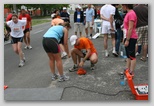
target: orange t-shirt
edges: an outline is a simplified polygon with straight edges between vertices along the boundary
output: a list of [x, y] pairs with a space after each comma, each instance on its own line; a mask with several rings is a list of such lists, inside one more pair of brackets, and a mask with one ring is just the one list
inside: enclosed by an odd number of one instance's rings
[[62, 19], [56, 18], [51, 21], [51, 25], [53, 26], [57, 25], [61, 23], [65, 23], [64, 22]]
[[92, 41], [87, 38], [83, 37], [79, 38], [79, 45], [76, 46], [76, 44], [74, 47], [80, 50], [85, 49], [87, 50], [88, 49], [92, 50], [91, 51], [91, 55], [93, 53], [97, 53], [97, 52], [92, 42]]

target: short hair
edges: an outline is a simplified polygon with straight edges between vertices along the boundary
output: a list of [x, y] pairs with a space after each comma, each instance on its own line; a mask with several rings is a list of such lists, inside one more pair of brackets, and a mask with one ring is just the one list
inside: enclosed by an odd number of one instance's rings
[[17, 19], [18, 17], [18, 15], [14, 13], [13, 15], [12, 13], [12, 18], [14, 15]]
[[121, 4], [124, 5], [128, 8], [131, 9], [133, 9], [133, 4]]

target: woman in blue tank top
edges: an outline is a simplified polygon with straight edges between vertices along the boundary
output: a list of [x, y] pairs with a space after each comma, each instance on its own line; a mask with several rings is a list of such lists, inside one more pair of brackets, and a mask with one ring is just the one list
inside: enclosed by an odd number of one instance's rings
[[42, 41], [43, 47], [49, 58], [49, 63], [52, 75], [52, 80], [54, 80], [58, 79], [58, 76], [55, 71], [55, 64], [56, 62], [56, 66], [58, 70], [60, 77], [59, 76], [59, 81], [62, 81], [69, 80], [69, 77], [63, 74], [63, 67], [61, 57], [59, 44], [62, 39], [64, 43], [64, 47], [68, 55], [68, 57], [70, 57], [68, 45], [68, 32], [67, 27], [69, 27], [69, 24], [68, 23], [64, 23], [62, 27], [62, 25], [51, 26], [53, 27], [49, 28], [47, 32], [43, 35], [43, 39]]

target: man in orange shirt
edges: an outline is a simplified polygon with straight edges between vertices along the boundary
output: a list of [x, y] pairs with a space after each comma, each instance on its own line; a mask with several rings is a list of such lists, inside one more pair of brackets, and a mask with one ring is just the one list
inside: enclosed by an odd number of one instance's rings
[[[91, 70], [94, 70], [94, 64], [96, 64], [98, 60], [98, 57], [97, 52], [92, 42], [92, 41], [87, 38], [83, 37], [78, 38], [76, 35], [72, 35], [70, 38], [71, 45], [74, 45], [74, 47], [71, 51], [71, 55], [74, 63], [74, 66], [70, 69], [69, 70], [70, 72], [77, 71], [78, 67], [83, 67], [84, 64], [86, 60], [90, 60], [91, 64]], [[82, 60], [81, 62], [81, 58], [83, 58]]]
[[19, 15], [19, 19], [24, 20], [28, 21], [27, 22], [26, 26], [27, 27], [23, 28], [24, 32], [24, 39], [25, 45], [26, 43], [25, 49], [32, 49], [32, 46], [30, 44], [30, 30], [32, 30], [32, 24], [30, 15], [26, 13], [25, 7], [21, 7], [21, 14]]

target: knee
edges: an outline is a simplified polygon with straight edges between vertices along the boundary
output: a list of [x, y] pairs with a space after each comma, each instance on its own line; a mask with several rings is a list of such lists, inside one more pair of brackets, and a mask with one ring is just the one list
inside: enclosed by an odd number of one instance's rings
[[74, 47], [71, 51], [71, 55], [72, 54], [76, 53], [77, 49], [75, 48]]
[[18, 49], [16, 48], [13, 49], [15, 53], [18, 53]]
[[91, 62], [94, 64], [96, 64], [98, 60], [99, 59], [94, 58], [96, 59], [92, 59]]

